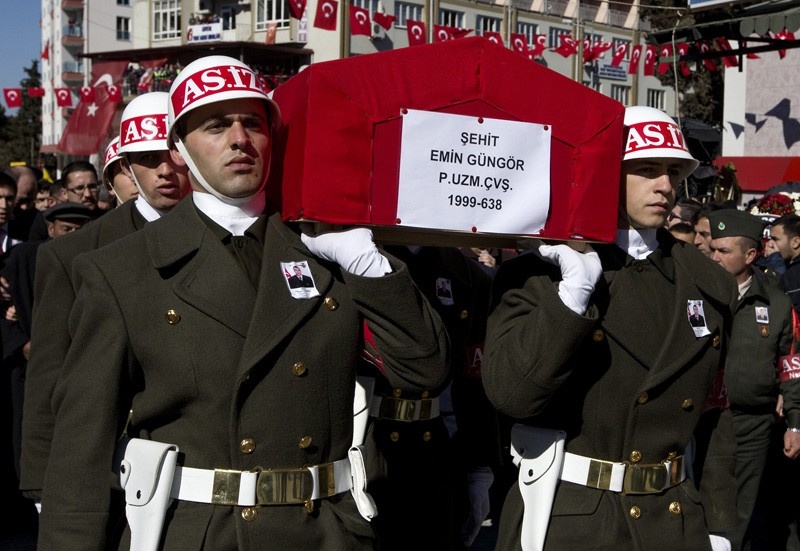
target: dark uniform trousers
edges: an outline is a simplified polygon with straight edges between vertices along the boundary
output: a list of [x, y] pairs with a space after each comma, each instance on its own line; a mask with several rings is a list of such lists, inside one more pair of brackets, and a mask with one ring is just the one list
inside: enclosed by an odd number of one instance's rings
[[134, 205], [134, 201], [127, 201], [113, 211], [109, 212], [73, 233], [45, 243], [38, 248], [36, 263], [37, 267], [34, 281], [31, 340], [31, 353], [27, 368], [22, 432], [20, 488], [26, 496], [40, 500], [55, 420], [51, 405], [53, 390], [71, 342], [68, 323], [68, 317], [74, 303], [79, 283], [72, 275], [72, 262], [77, 255], [109, 244], [144, 227], [145, 221]]
[[[628, 495], [561, 481], [557, 487], [544, 548], [552, 550], [579, 549], [710, 549], [709, 532], [727, 533], [735, 527], [734, 441], [729, 410], [704, 407], [723, 366], [736, 290], [733, 278], [691, 246], [677, 241], [664, 231], [658, 231], [660, 247], [643, 260], [634, 260], [614, 245], [596, 245], [604, 270], [584, 317], [574, 314], [558, 298], [559, 269], [530, 253], [504, 263], [495, 278], [494, 297], [496, 305], [489, 319], [483, 378], [488, 395], [500, 412], [532, 425], [564, 430], [567, 434], [566, 452], [608, 461], [654, 464], [682, 454], [694, 435], [696, 439], [695, 481], [687, 480], [658, 494]], [[510, 489], [500, 520], [498, 550], [519, 549], [523, 504], [517, 483]], [[687, 315], [689, 300], [702, 300], [708, 335], [696, 337]]]
[[[54, 395], [56, 421], [51, 460], [47, 469], [39, 538], [40, 549], [104, 549], [118, 545], [105, 530], [111, 482], [108, 477], [116, 444], [130, 409], [129, 435], [178, 445], [181, 465], [197, 468], [246, 470], [301, 467], [345, 458], [352, 439], [355, 367], [364, 341], [361, 328], [366, 321], [390, 383], [408, 392], [441, 385], [447, 376], [447, 339], [439, 318], [420, 294], [402, 263], [392, 261], [394, 272], [378, 279], [354, 276], [312, 255], [294, 232], [275, 215], [268, 221], [258, 285], [254, 287], [244, 270], [199, 215], [190, 199], [184, 201], [165, 217], [103, 249], [82, 255], [75, 261], [82, 280], [70, 324], [73, 341]], [[300, 506], [243, 507], [176, 501], [169, 510], [161, 541], [164, 549], [244, 550], [249, 549], [348, 549], [373, 548], [373, 528], [359, 515], [350, 492], [317, 501], [310, 515]], [[293, 298], [281, 266], [283, 262], [306, 262], [321, 296], [306, 299]], [[118, 547], [125, 548], [127, 531]]]

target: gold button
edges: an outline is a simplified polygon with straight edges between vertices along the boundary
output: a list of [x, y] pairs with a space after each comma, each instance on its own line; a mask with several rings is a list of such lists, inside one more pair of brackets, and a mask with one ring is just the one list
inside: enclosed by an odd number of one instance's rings
[[604, 336], [604, 331], [601, 329], [596, 329], [593, 333], [592, 338], [594, 342], [601, 342], [604, 340], [605, 334]]
[[429, 396], [429, 392], [427, 391], [423, 391], [421, 395], [422, 400], [423, 399], [427, 399]]
[[460, 314], [460, 318], [463, 320], [467, 318], [469, 315], [468, 311], [466, 310], [462, 310]]
[[423, 441], [427, 442], [431, 440], [431, 434], [429, 431], [425, 431], [422, 437]]
[[240, 451], [243, 453], [248, 454], [252, 453], [255, 449], [256, 445], [254, 440], [250, 438], [245, 438], [240, 443]]
[[641, 516], [641, 511], [639, 507], [637, 506], [632, 506], [629, 511], [629, 514], [631, 518], [635, 519], [639, 519]]
[[305, 436], [300, 439], [299, 443], [299, 447], [302, 449], [306, 449], [310, 447], [312, 442], [312, 438], [309, 436]]
[[397, 398], [398, 398], [401, 396], [402, 392], [399, 388], [395, 388], [393, 391], [393, 396]]
[[310, 500], [306, 500], [304, 503], [304, 510], [306, 514], [310, 514], [314, 512], [315, 506], [314, 501]]
[[297, 376], [301, 376], [305, 374], [307, 370], [306, 365], [302, 362], [295, 362], [292, 367], [292, 371], [293, 375]]
[[395, 431], [394, 431], [390, 433], [390, 438], [393, 442], [397, 442], [399, 439], [399, 433]]
[[668, 462], [669, 461], [673, 461], [677, 456], [677, 452], [673, 451], [670, 451], [667, 457]]
[[177, 311], [173, 309], [168, 309], [165, 316], [167, 322], [171, 325], [175, 325], [179, 322], [181, 318]]
[[635, 267], [635, 271], [638, 273], [640, 273], [643, 271], [643, 267], [641, 264], [637, 264]]
[[324, 300], [324, 304], [327, 309], [331, 311], [335, 311], [338, 307], [338, 303], [336, 299], [332, 297], [326, 297]]
[[687, 398], [682, 402], [681, 407], [685, 410], [691, 409], [693, 405], [693, 401], [691, 398]]
[[668, 508], [670, 513], [674, 515], [680, 515], [682, 511], [681, 505], [679, 502], [675, 501], [675, 502], [670, 503]]
[[715, 335], [712, 341], [712, 347], [716, 349], [717, 349], [721, 346], [720, 345], [721, 340], [719, 335]]
[[641, 459], [641, 452], [637, 450], [633, 450], [630, 454], [629, 458], [632, 463], [636, 463], [640, 461]]
[[242, 509], [241, 515], [244, 520], [249, 522], [255, 520], [257, 515], [257, 509], [253, 507], [246, 507]]
[[642, 392], [637, 399], [638, 404], [643, 404], [647, 402], [649, 398], [649, 397], [647, 392]]

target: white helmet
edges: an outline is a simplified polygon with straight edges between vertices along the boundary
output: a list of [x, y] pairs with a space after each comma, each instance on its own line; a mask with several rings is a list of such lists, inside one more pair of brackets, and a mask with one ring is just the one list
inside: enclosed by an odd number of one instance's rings
[[661, 110], [644, 106], [626, 107], [624, 118], [626, 137], [625, 149], [623, 160], [650, 158], [674, 158], [683, 160], [683, 169], [680, 177], [684, 178], [691, 174], [699, 165], [699, 161], [693, 158], [687, 147], [686, 141], [680, 128], [673, 119]]
[[273, 130], [280, 124], [280, 111], [277, 105], [267, 94], [261, 77], [243, 62], [231, 57], [219, 55], [213, 55], [197, 59], [182, 69], [170, 87], [168, 113], [168, 138], [171, 143], [174, 138], [175, 123], [188, 112], [200, 106], [232, 99], [255, 98], [264, 100], [270, 117], [270, 123]]
[[108, 171], [113, 164], [121, 159], [119, 152], [120, 137], [118, 135], [109, 143], [105, 150], [104, 161], [102, 172], [102, 178], [104, 182], [110, 182]]
[[167, 150], [167, 112], [168, 94], [164, 92], [150, 92], [136, 97], [124, 109], [121, 120], [119, 153], [123, 154], [133, 152]]

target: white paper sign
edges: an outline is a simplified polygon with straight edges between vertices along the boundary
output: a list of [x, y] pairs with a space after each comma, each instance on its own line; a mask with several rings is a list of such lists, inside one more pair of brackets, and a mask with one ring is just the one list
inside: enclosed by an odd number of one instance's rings
[[400, 226], [501, 234], [535, 234], [543, 228], [548, 215], [550, 194], [550, 151], [551, 127], [547, 125], [415, 110], [408, 110], [403, 119], [397, 213]]

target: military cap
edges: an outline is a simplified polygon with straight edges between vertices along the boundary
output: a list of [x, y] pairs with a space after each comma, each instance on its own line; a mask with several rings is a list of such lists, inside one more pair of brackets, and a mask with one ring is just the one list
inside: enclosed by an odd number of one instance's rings
[[77, 219], [84, 220], [88, 220], [92, 219], [92, 211], [80, 203], [74, 202], [62, 202], [47, 209], [42, 213], [48, 222], [52, 222], [56, 220], [73, 220]]
[[710, 225], [711, 235], [713, 239], [728, 237], [741, 236], [748, 237], [759, 243], [763, 236], [764, 222], [758, 217], [747, 212], [734, 209], [722, 209], [708, 213], [708, 217]]

